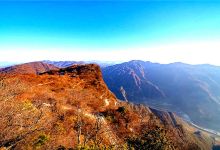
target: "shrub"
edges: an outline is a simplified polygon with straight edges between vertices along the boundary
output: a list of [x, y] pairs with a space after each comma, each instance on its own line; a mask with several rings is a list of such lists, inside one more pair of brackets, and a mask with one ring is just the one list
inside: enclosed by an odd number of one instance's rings
[[39, 147], [45, 144], [49, 139], [49, 137], [47, 135], [43, 134], [41, 136], [40, 134], [38, 138], [37, 138], [35, 143], [34, 144], [35, 147]]
[[67, 149], [63, 146], [61, 145], [56, 149], [59, 150], [65, 150]]
[[154, 129], [152, 129], [148, 131], [146, 131], [141, 135], [137, 137], [131, 137], [127, 139], [127, 143], [129, 148], [131, 149], [140, 150], [138, 149], [145, 150], [169, 150], [173, 149], [169, 141], [167, 140], [164, 132], [162, 128], [157, 127]]
[[122, 114], [126, 113], [127, 109], [123, 106], [121, 107], [120, 107], [116, 110]]
[[22, 110], [31, 110], [35, 107], [34, 106], [31, 101], [27, 100], [24, 102], [23, 101], [23, 106]]

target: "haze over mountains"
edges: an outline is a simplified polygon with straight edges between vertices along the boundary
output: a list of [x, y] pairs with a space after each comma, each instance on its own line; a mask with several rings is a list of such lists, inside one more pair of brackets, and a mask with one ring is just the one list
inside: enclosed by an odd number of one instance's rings
[[49, 64], [51, 64], [57, 67], [61, 68], [65, 68], [71, 66], [75, 64], [88, 64], [92, 63], [97, 64], [101, 67], [103, 68], [104, 67], [110, 66], [116, 64], [120, 62], [108, 61], [95, 61], [97, 60], [89, 61], [55, 61], [45, 60], [42, 62]]
[[220, 131], [220, 117], [219, 119], [220, 111], [220, 67], [208, 65], [191, 65], [180, 63], [167, 64], [167, 65], [148, 62], [140, 61], [132, 61], [120, 64], [111, 66], [103, 69], [103, 73], [104, 79], [111, 91], [113, 91], [119, 99], [123, 99], [123, 96], [120, 91], [121, 85], [126, 92], [127, 99], [133, 102], [138, 103], [142, 103], [162, 109], [166, 109], [176, 112], [187, 119], [189, 119], [198, 125], [208, 128]]
[[219, 57], [220, 43], [220, 1], [198, 0], [85, 0], [0, 0], [0, 150], [220, 150], [220, 61]]

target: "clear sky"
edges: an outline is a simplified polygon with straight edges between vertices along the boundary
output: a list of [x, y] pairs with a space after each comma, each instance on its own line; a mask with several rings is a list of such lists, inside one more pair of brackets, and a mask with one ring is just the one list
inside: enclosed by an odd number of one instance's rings
[[182, 62], [194, 64], [206, 63], [220, 65], [220, 2], [204, 0], [188, 1], [149, 1], [145, 0], [133, 1], [128, 1], [124, 0], [118, 1], [114, 0], [110, 1], [91, 1], [87, 0], [81, 1], [63, 1], [59, 0], [53, 1], [52, 0], [46, 1], [41, 0], [33, 1], [29, 0], [23, 1], [6, 1], [0, 0], [0, 62], [22, 62], [42, 60], [94, 60], [117, 61], [124, 61], [138, 59], [161, 63]]

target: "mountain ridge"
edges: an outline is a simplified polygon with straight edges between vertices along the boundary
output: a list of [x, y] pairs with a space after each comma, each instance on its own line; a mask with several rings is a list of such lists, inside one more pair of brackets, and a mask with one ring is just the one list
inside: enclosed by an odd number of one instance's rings
[[21, 64], [11, 66], [3, 68], [0, 68], [0, 72], [3, 73], [15, 73], [30, 74], [30, 73], [35, 74], [39, 74], [39, 73], [51, 70], [59, 69], [58, 68], [51, 64], [44, 63], [40, 61], [37, 62], [33, 62]]
[[[169, 110], [179, 112], [182, 116], [186, 115], [190, 117], [194, 123], [207, 128], [214, 129], [219, 131], [220, 129], [218, 125], [220, 121], [217, 116], [220, 114], [219, 103], [220, 101], [218, 92], [220, 89], [220, 77], [219, 79], [220, 71], [220, 67], [218, 67], [207, 65], [192, 65], [180, 63], [165, 64], [161, 64], [141, 61], [132, 61], [107, 67], [102, 69], [104, 79], [108, 86], [116, 95], [120, 99], [124, 99], [120, 91], [120, 87], [123, 86], [128, 98], [126, 98], [132, 102], [149, 104], [147, 105], [161, 107]], [[161, 96], [158, 90], [155, 90], [156, 94], [153, 94], [149, 88], [147, 90], [143, 85], [147, 83], [152, 83], [162, 92], [164, 96]], [[142, 87], [138, 87], [135, 83], [135, 78], [131, 77], [130, 70], [134, 70], [133, 74], [137, 74], [144, 80], [141, 80]], [[140, 72], [144, 72], [145, 78], [140, 75]], [[141, 88], [144, 92], [135, 92], [140, 91]]]

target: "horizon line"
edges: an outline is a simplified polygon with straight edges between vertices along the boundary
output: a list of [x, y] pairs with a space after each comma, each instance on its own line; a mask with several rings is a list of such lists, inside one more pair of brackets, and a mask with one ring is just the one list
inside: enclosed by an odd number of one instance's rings
[[118, 64], [126, 63], [134, 61], [141, 61], [146, 63], [146, 62], [154, 64], [168, 65], [175, 64], [179, 64], [195, 66], [207, 65], [216, 67], [220, 67], [220, 65], [213, 64], [207, 63], [201, 63], [195, 64], [189, 63], [178, 61], [166, 63], [155, 62], [147, 60], [135, 59], [137, 60], [133, 59], [134, 60], [130, 59], [132, 60], [122, 61], [110, 61], [106, 60], [108, 61], [96, 60], [78, 60], [80, 61], [72, 60], [43, 60], [22, 62], [3, 61], [0, 61], [0, 68], [4, 68], [13, 66], [25, 64], [39, 62], [48, 63], [45, 61], [52, 62], [72, 62], [70, 61], [78, 63], [82, 62], [86, 64], [91, 64], [95, 63], [96, 64], [103, 63], [115, 65]]

